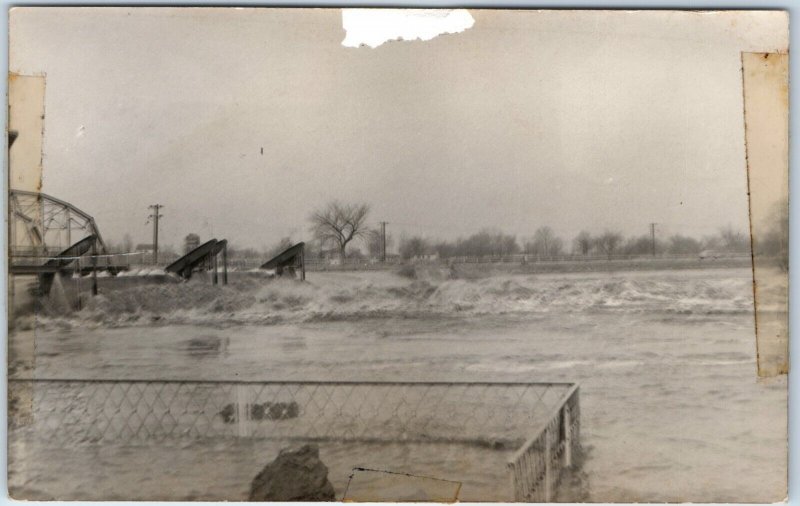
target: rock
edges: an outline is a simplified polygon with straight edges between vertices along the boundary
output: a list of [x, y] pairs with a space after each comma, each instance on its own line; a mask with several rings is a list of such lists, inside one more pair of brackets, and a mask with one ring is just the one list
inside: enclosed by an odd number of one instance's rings
[[319, 448], [315, 445], [305, 445], [299, 448], [282, 450], [276, 459], [265, 466], [263, 470], [252, 480], [249, 501], [332, 501], [336, 499], [334, 489], [328, 478], [328, 469], [319, 458]]

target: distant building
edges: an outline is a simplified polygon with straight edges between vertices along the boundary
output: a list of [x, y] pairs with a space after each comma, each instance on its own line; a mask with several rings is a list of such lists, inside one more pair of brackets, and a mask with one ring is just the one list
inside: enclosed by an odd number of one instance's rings
[[153, 244], [140, 243], [136, 245], [133, 252], [141, 254], [135, 257], [137, 262], [151, 262], [154, 251]]
[[184, 242], [184, 254], [185, 254], [200, 246], [200, 238], [198, 234], [190, 233], [185, 237]]
[[436, 252], [428, 252], [423, 254], [415, 255], [410, 259], [413, 261], [434, 261], [439, 259], [439, 254]]

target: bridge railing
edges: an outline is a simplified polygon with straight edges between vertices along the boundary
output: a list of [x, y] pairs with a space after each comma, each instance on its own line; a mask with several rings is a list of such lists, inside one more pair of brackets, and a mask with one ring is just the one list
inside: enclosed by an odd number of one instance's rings
[[569, 465], [578, 444], [579, 415], [577, 386], [569, 383], [333, 382], [93, 380], [53, 379], [9, 379], [10, 408], [8, 421], [14, 433], [44, 445], [85, 444], [150, 444], [187, 438], [258, 438], [291, 441], [451, 443], [477, 444], [492, 449], [517, 451], [508, 469], [518, 501], [552, 496], [561, 471]]
[[[133, 252], [129, 253], [107, 253], [95, 255], [87, 254], [76, 257], [65, 257], [73, 260], [71, 264], [63, 269], [68, 271], [74, 269], [81, 268], [87, 271], [93, 264], [93, 259], [99, 268], [104, 269], [110, 266], [120, 268], [128, 268], [134, 265], [142, 265], [148, 262], [146, 258], [149, 254], [142, 252]], [[9, 260], [9, 266], [40, 266], [54, 259], [64, 258], [59, 256], [60, 250], [51, 248], [43, 249], [20, 248], [11, 248]]]

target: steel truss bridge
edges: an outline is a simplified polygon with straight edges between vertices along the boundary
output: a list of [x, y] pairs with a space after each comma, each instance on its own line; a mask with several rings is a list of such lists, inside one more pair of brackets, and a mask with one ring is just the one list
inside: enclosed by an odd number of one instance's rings
[[116, 271], [95, 221], [92, 216], [67, 202], [43, 193], [11, 189], [9, 192], [8, 211], [9, 269], [10, 274], [41, 274], [69, 270], [74, 263], [65, 257], [61, 263], [51, 261], [64, 253], [72, 246], [90, 237], [94, 237], [93, 254], [98, 256], [96, 268]]

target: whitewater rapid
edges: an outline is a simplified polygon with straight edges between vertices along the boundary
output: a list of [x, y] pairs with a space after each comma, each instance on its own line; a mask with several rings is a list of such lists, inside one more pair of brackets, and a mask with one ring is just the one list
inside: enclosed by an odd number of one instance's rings
[[419, 271], [413, 280], [391, 272], [330, 273], [309, 273], [307, 282], [251, 276], [233, 277], [230, 286], [215, 286], [202, 279], [183, 283], [141, 285], [107, 291], [89, 300], [83, 309], [65, 315], [45, 308], [40, 314], [37, 324], [47, 327], [160, 325], [179, 324], [217, 325], [224, 324], [269, 324], [299, 322], [355, 320], [367, 318], [436, 317], [452, 315], [475, 316], [518, 314], [594, 312], [693, 314], [743, 314], [753, 311], [751, 281], [738, 270], [717, 270], [710, 277], [707, 271], [664, 271], [656, 273], [631, 273], [500, 275], [470, 279], [451, 279], [450, 273], [438, 270]]

